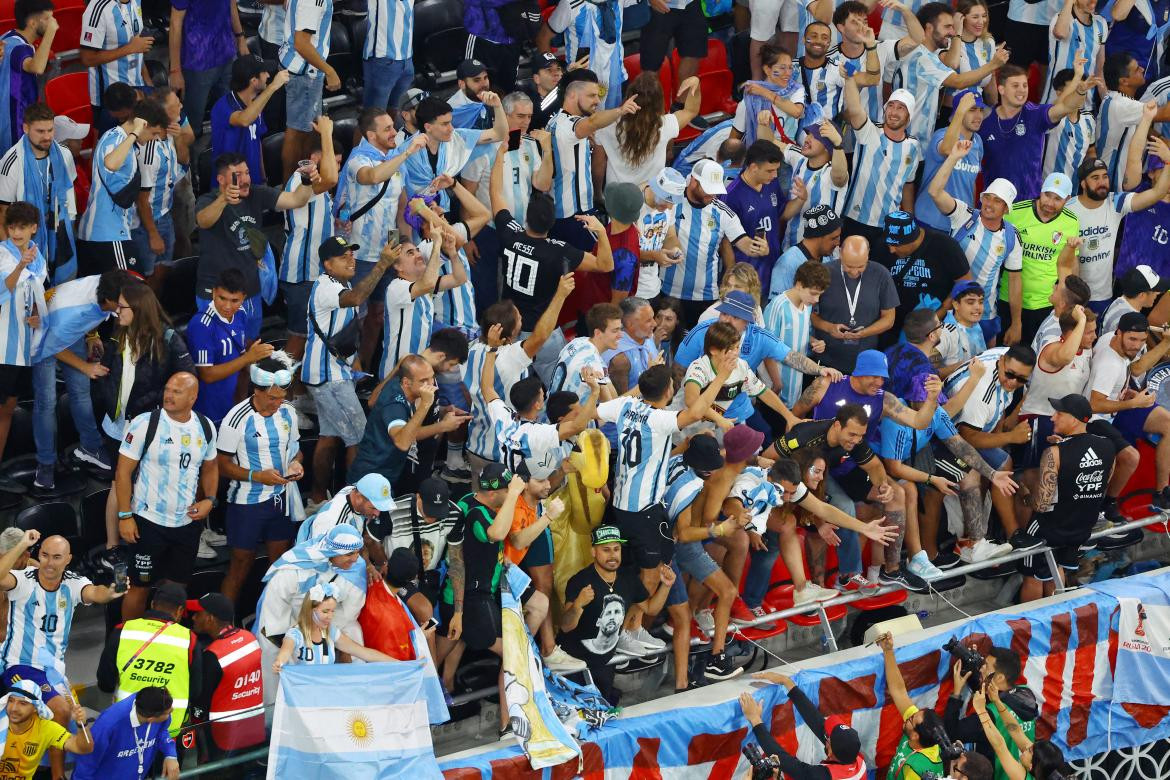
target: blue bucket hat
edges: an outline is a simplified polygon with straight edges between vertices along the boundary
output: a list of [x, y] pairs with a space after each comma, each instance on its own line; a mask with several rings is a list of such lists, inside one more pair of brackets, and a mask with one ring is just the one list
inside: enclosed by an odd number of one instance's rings
[[879, 377], [885, 379], [889, 379], [888, 364], [885, 354], [877, 350], [870, 349], [859, 352], [852, 376], [860, 376]]

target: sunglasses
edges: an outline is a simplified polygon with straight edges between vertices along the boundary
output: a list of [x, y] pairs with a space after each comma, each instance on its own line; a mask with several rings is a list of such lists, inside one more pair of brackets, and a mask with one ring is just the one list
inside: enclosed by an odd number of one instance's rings
[[1016, 381], [1020, 383], [1025, 383], [1031, 378], [1027, 375], [1023, 375], [1010, 370], [1005, 369], [1003, 373], [1005, 378]]

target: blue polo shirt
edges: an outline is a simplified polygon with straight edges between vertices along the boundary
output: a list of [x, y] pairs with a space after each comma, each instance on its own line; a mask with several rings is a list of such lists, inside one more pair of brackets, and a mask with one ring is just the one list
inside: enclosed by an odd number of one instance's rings
[[139, 724], [133, 710], [137, 694], [132, 694], [125, 699], [112, 705], [100, 715], [90, 728], [94, 746], [93, 753], [76, 756], [73, 777], [77, 780], [138, 780], [139, 750], [142, 749], [142, 763], [148, 773], [158, 753], [176, 759], [176, 746], [169, 734], [169, 722], [162, 724]]
[[[197, 367], [218, 365], [229, 362], [240, 356], [246, 349], [246, 331], [247, 315], [242, 309], [235, 314], [231, 322], [225, 321], [214, 308], [214, 303], [209, 303], [204, 312], [191, 320], [187, 327], [186, 338], [190, 353]], [[233, 374], [218, 381], [209, 383], [200, 380], [199, 391], [194, 408], [218, 425], [234, 404], [234, 396], [237, 384], [238, 374]]]

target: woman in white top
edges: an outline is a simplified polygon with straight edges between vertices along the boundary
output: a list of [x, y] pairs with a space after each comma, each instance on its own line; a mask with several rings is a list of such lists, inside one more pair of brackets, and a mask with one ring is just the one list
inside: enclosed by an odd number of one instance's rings
[[272, 668], [278, 675], [286, 664], [303, 664], [316, 665], [336, 663], [336, 652], [341, 651], [366, 662], [390, 661], [394, 659], [376, 650], [364, 647], [332, 626], [333, 617], [338, 604], [333, 586], [327, 584], [313, 586], [303, 600], [296, 625], [290, 628], [283, 638], [281, 649]]
[[665, 98], [656, 72], [647, 71], [640, 74], [627, 85], [626, 98], [636, 98], [638, 109], [634, 113], [622, 115], [618, 122], [601, 129], [595, 135], [595, 160], [599, 148], [606, 165], [606, 182], [634, 183], [640, 187], [651, 181], [667, 164], [667, 149], [683, 128], [698, 115], [701, 98], [698, 77], [690, 77], [681, 84], [677, 94], [678, 99], [686, 96], [683, 107], [672, 113], [665, 113]]

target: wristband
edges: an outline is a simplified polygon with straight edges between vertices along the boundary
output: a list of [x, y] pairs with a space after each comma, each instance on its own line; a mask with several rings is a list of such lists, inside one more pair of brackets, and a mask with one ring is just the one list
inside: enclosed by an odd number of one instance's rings
[[253, 481], [253, 470], [249, 468], [247, 480], [249, 482]]
[[872, 47], [866, 46], [864, 47], [865, 51], [876, 51], [878, 47], [876, 45]]
[[117, 516], [120, 519], [128, 519], [133, 517], [133, 512], [118, 512]]

